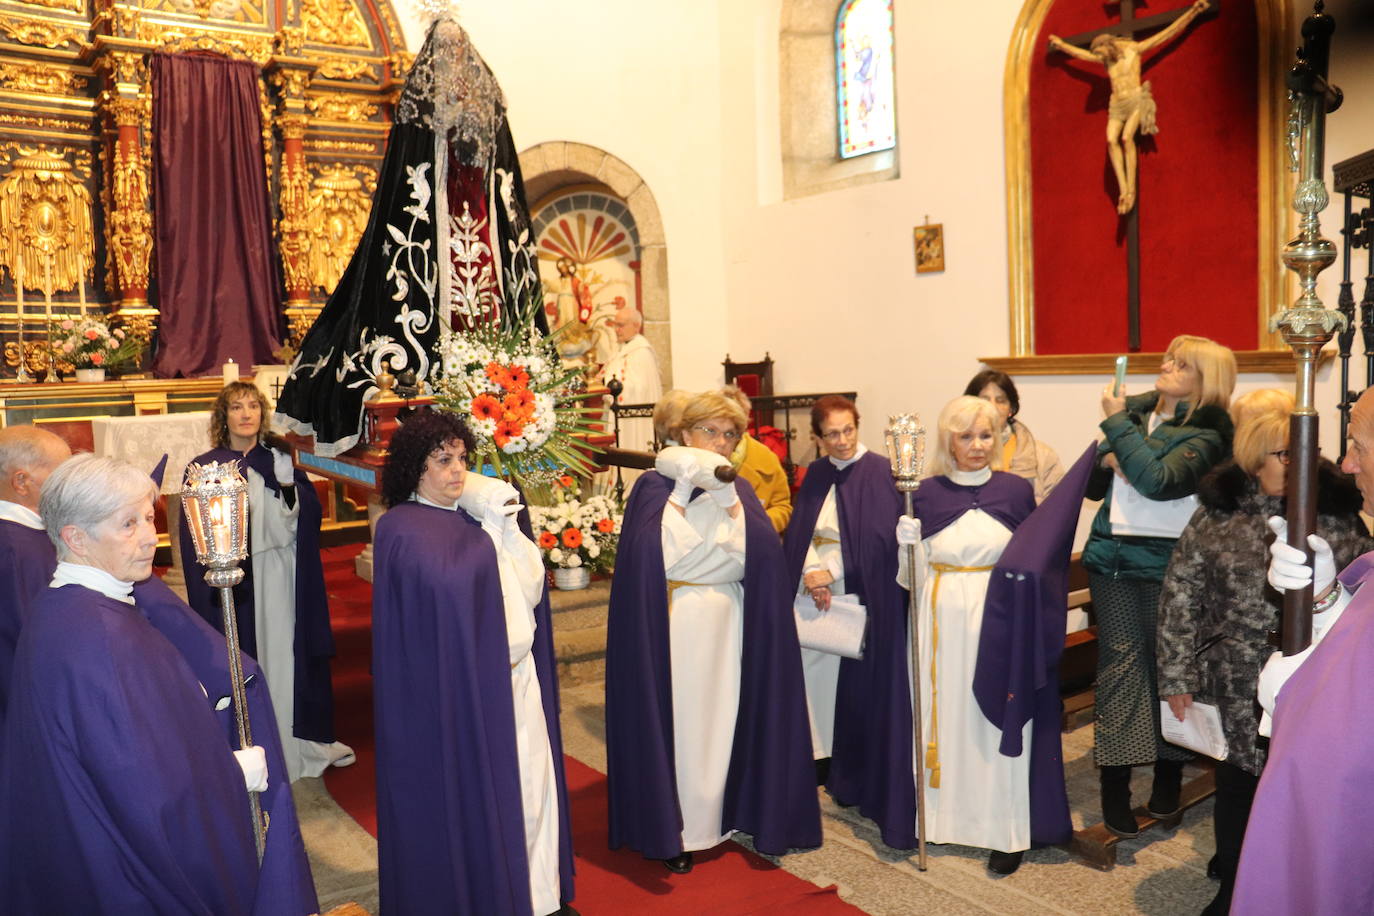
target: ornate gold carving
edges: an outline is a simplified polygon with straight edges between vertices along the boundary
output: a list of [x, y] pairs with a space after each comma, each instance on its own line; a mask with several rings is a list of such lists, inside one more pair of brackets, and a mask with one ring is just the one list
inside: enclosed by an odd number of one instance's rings
[[303, 138], [308, 124], [308, 118], [303, 115], [280, 115], [277, 120], [283, 139], [298, 139]]
[[94, 247], [90, 193], [73, 172], [72, 164], [57, 150], [45, 146], [19, 148], [20, 155], [11, 160], [9, 172], [0, 182], [0, 261], [15, 277], [22, 273], [25, 288], [44, 288], [50, 281], [52, 290], [73, 290], [82, 276], [93, 265]]
[[132, 37], [137, 34], [141, 20], [142, 10], [135, 7], [120, 6], [113, 9], [114, 23], [118, 35]]
[[310, 74], [308, 70], [292, 68], [274, 69], [270, 76], [273, 85], [277, 87], [283, 98], [290, 99], [299, 99], [303, 97], [306, 88], [310, 80]]
[[112, 119], [116, 127], [123, 127], [127, 126], [138, 127], [141, 123], [144, 114], [145, 106], [143, 100], [137, 97], [119, 96], [112, 93], [107, 93], [102, 96], [105, 110]]
[[176, 11], [187, 15], [196, 14], [202, 19], [207, 19], [212, 16], [218, 19], [233, 19], [239, 16], [243, 11], [243, 0], [170, 0], [171, 7]]
[[288, 339], [281, 351], [276, 351], [273, 355], [282, 355], [281, 363], [290, 363], [298, 351], [301, 342], [317, 318], [320, 310], [314, 306], [307, 308], [287, 308], [286, 313], [288, 321]]
[[68, 12], [83, 13], [85, 9], [83, 0], [21, 0], [27, 4], [36, 5]]
[[310, 207], [309, 180], [303, 155], [283, 156], [280, 177], [280, 208], [282, 214], [279, 225], [280, 244], [286, 288], [290, 291], [304, 290], [309, 284], [308, 260], [310, 244], [309, 231]]
[[146, 65], [143, 54], [129, 51], [109, 51], [94, 62], [96, 69], [107, 74], [108, 78], [116, 84], [121, 84], [141, 86], [145, 84]]
[[0, 31], [22, 44], [34, 45], [52, 48], [57, 48], [69, 43], [82, 45], [87, 32], [84, 24], [80, 26], [69, 23], [18, 16], [0, 16]]
[[357, 152], [377, 154], [377, 148], [375, 144], [365, 142], [324, 139], [308, 139], [304, 141], [305, 148], [323, 151]]
[[301, 55], [305, 39], [305, 30], [299, 27], [285, 26], [278, 30], [274, 42], [277, 52], [282, 54]]
[[310, 188], [308, 210], [310, 244], [309, 251], [309, 283], [324, 290], [326, 294], [332, 293], [366, 228], [371, 204], [371, 194], [375, 190], [377, 175], [375, 170], [362, 166], [355, 167], [342, 164], [334, 164], [321, 167]]
[[362, 59], [339, 57], [326, 57], [320, 63], [317, 69], [317, 74], [325, 78], [339, 80], [356, 80], [364, 76], [373, 81], [377, 79], [376, 74], [370, 62]]
[[37, 129], [48, 129], [78, 132], [88, 132], [91, 128], [91, 123], [72, 119], [42, 117], [4, 113], [0, 113], [0, 124], [6, 124]]
[[395, 51], [387, 58], [391, 69], [392, 79], [398, 83], [404, 81], [413, 65], [415, 56], [407, 51]]
[[370, 119], [378, 110], [377, 105], [366, 98], [339, 93], [329, 93], [308, 97], [306, 106], [321, 119], [341, 121], [364, 121]]
[[312, 43], [343, 46], [369, 48], [371, 43], [367, 28], [356, 6], [349, 0], [301, 0], [301, 20], [305, 33], [310, 36]]
[[0, 82], [13, 89], [38, 92], [50, 95], [58, 95], [70, 93], [86, 87], [89, 80], [68, 70], [60, 69], [51, 65], [36, 65], [13, 62], [0, 62]]
[[232, 59], [250, 61], [260, 68], [266, 65], [273, 53], [273, 36], [238, 33], [209, 33], [197, 28], [187, 27], [183, 28], [142, 21], [139, 25], [139, 39], [160, 45], [159, 50], [169, 53], [208, 51], [221, 54]]
[[[43, 340], [27, 340], [24, 344], [24, 357], [26, 368], [31, 375], [37, 377], [43, 376], [47, 368], [48, 350]], [[4, 357], [5, 363], [8, 367], [17, 369], [19, 365], [19, 347], [16, 341], [5, 342], [4, 349]]]
[[116, 144], [113, 167], [112, 196], [114, 208], [110, 215], [109, 249], [123, 290], [147, 289], [151, 254], [153, 247], [152, 218], [146, 207], [147, 191], [147, 175], [138, 149], [130, 150], [124, 143]]
[[127, 334], [146, 340], [151, 340], [158, 315], [158, 311], [147, 308], [126, 308], [119, 309], [113, 316], [121, 326], [125, 328]]

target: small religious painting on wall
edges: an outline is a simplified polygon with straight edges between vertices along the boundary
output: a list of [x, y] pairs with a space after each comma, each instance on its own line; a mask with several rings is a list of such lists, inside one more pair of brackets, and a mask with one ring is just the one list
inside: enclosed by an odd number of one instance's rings
[[942, 224], [927, 224], [914, 228], [914, 235], [916, 270], [917, 274], [944, 271], [945, 265]]

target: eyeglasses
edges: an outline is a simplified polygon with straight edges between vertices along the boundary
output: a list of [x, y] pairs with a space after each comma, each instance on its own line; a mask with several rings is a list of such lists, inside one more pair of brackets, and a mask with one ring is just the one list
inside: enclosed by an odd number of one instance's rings
[[692, 427], [693, 430], [706, 436], [711, 439], [721, 438], [727, 442], [734, 443], [740, 439], [740, 433], [733, 430], [724, 431], [701, 425]]
[[829, 442], [837, 442], [851, 437], [857, 432], [856, 428], [852, 426], [848, 426], [842, 429], [830, 431], [822, 434], [821, 438]]
[[1272, 450], [1267, 453], [1269, 455], [1277, 458], [1282, 464], [1287, 465], [1290, 463], [1289, 450], [1285, 448], [1285, 449]]

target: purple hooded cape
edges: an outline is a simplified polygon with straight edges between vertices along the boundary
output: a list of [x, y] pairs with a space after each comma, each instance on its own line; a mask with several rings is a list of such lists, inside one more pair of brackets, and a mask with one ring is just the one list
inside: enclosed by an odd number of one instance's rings
[[923, 539], [931, 537], [943, 530], [971, 509], [980, 509], [1013, 531], [1035, 508], [1033, 489], [1026, 480], [1010, 473], [995, 470], [986, 483], [976, 486], [966, 486], [957, 484], [944, 474], [923, 479], [913, 495], [914, 512], [921, 522]]
[[896, 583], [897, 563], [896, 523], [903, 510], [903, 498], [894, 485], [888, 460], [870, 451], [841, 471], [826, 457], [811, 463], [794, 503], [794, 512], [784, 539], [787, 579], [795, 593], [820, 511], [832, 484], [836, 489], [846, 590], [858, 595], [868, 611], [869, 629], [863, 660], [841, 659], [837, 688], [833, 752], [827, 788], [841, 805], [858, 805], [860, 813], [878, 823], [885, 845], [902, 849], [916, 846], [911, 697], [908, 676], [908, 593]]
[[1022, 733], [1025, 723], [1033, 720], [1030, 757], [1030, 820], [1032, 844], [1040, 846], [1067, 842], [1072, 832], [1063, 771], [1058, 664], [1064, 646], [1068, 565], [1086, 485], [1096, 459], [1096, 446], [1091, 444], [1045, 500], [1016, 529], [992, 573], [985, 602], [973, 687], [974, 695], [983, 714], [1002, 731], [1001, 754], [1012, 757], [1023, 754]]
[[[300, 502], [296, 542], [294, 722], [291, 730], [297, 738], [329, 744], [335, 740], [330, 662], [334, 649], [319, 543], [322, 508], [313, 486], [303, 472], [296, 469], [296, 499]], [[223, 631], [222, 614], [216, 592], [204, 582], [205, 567], [198, 563], [184, 512], [180, 524], [181, 554], [185, 571], [189, 605], [217, 630]], [[246, 477], [248, 467], [258, 472], [268, 490], [281, 499], [281, 487], [274, 477], [272, 452], [259, 444], [246, 455], [218, 447], [191, 460], [195, 463], [236, 462]], [[256, 659], [255, 598], [251, 559], [241, 564], [245, 579], [233, 589], [241, 649], [249, 656]]]
[[11, 913], [140, 913], [307, 914], [317, 909], [312, 889], [304, 900], [295, 884], [278, 885], [258, 871], [243, 775], [225, 743], [224, 732], [189, 661], [139, 609], [74, 584], [39, 597], [20, 638], [7, 724], [7, 752], [0, 764], [0, 910]]
[[15, 651], [21, 629], [28, 616], [29, 608], [49, 583], [56, 565], [55, 550], [46, 532], [7, 520], [0, 520], [0, 757], [3, 753], [4, 722]]
[[[676, 790], [667, 589], [661, 541], [662, 516], [674, 482], [652, 470], [637, 480], [626, 508], [610, 600], [606, 662], [606, 731], [608, 758], [609, 844], [613, 850], [627, 845], [649, 858], [667, 859], [682, 852], [682, 819]], [[788, 849], [820, 846], [821, 830], [799, 647], [792, 610], [793, 587], [786, 580], [779, 539], [749, 483], [739, 479], [734, 483], [745, 511], [746, 531], [742, 673], [738, 714], [724, 796], [722, 831], [739, 830], [752, 834], [757, 850], [768, 855], [783, 855]]]
[[1325, 638], [1283, 686], [1277, 698], [1269, 754], [1256, 793], [1241, 854], [1231, 912], [1300, 916], [1311, 914], [1366, 914], [1374, 911], [1374, 833], [1367, 829], [1374, 812], [1369, 786], [1374, 785], [1374, 677], [1374, 552], [1354, 560], [1338, 577], [1346, 587], [1359, 590]]
[[[530, 893], [505, 615], [494, 546], [479, 524], [465, 513], [408, 503], [391, 508], [378, 523], [374, 548], [376, 569], [373, 597], [373, 673], [376, 732], [378, 840], [382, 913], [416, 916], [462, 913], [531, 914]], [[573, 866], [547, 593], [537, 608], [534, 653], [558, 784], [560, 817], [560, 888], [564, 901], [573, 899]]]

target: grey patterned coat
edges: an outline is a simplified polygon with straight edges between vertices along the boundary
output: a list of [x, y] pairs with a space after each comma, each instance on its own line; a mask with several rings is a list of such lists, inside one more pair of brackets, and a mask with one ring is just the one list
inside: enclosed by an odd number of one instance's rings
[[[1185, 693], [1218, 705], [1229, 748], [1228, 762], [1256, 775], [1263, 769], [1264, 751], [1256, 746], [1258, 715], [1256, 688], [1259, 671], [1273, 650], [1267, 639], [1269, 631], [1278, 627], [1281, 614], [1280, 596], [1266, 583], [1267, 547], [1273, 536], [1265, 526], [1268, 516], [1283, 513], [1282, 498], [1262, 495], [1254, 478], [1228, 460], [1205, 477], [1199, 489], [1200, 506], [1176, 544], [1164, 580], [1160, 603], [1157, 652], [1159, 697]], [[1374, 546], [1358, 513], [1362, 498], [1353, 481], [1324, 459], [1319, 467], [1318, 533], [1331, 544], [1338, 570]]]

